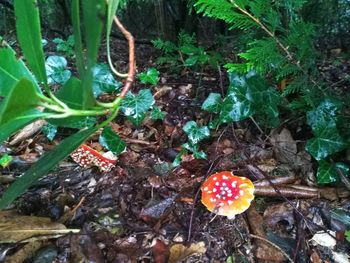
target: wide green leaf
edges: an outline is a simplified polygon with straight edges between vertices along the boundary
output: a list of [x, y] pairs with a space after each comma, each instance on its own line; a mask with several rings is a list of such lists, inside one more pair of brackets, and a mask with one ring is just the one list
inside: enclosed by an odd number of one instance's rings
[[339, 182], [340, 180], [339, 176], [336, 169], [340, 169], [343, 174], [347, 176], [348, 176], [349, 172], [349, 167], [346, 165], [342, 163], [338, 163], [332, 164], [324, 160], [320, 160], [318, 164], [318, 168], [317, 173], [316, 175], [318, 184], [327, 184]]
[[61, 161], [66, 157], [73, 151], [89, 137], [97, 131], [97, 127], [93, 127], [88, 129], [79, 131], [79, 132], [65, 139], [57, 146], [51, 151], [44, 154], [42, 158], [34, 164], [6, 190], [0, 200], [0, 209], [4, 209], [27, 189], [35, 182], [51, 170]]
[[145, 90], [140, 90], [138, 94], [136, 95], [130, 92], [126, 95], [125, 99], [122, 102], [121, 109], [124, 114], [136, 125], [142, 124], [141, 123], [145, 116], [147, 112], [152, 106], [155, 102], [151, 92], [149, 89], [143, 89]]
[[93, 69], [93, 92], [95, 97], [97, 97], [103, 93], [106, 93], [111, 94], [111, 93], [119, 91], [122, 85], [122, 83], [118, 81], [116, 81], [107, 64], [96, 64], [94, 68]]
[[35, 79], [31, 73], [25, 65], [22, 60], [16, 58], [15, 52], [12, 48], [8, 47], [0, 48], [0, 96], [6, 97], [9, 92], [22, 77], [26, 77], [28, 79], [32, 81], [37, 92], [40, 92], [40, 89]]
[[38, 7], [38, 4], [36, 0], [15, 0], [14, 5], [16, 20], [16, 29], [18, 40], [29, 67], [33, 72], [39, 82], [47, 83], [47, 78], [46, 74], [45, 67], [44, 55], [42, 47], [42, 40], [40, 24], [40, 19]]
[[204, 101], [202, 105], [202, 109], [207, 111], [215, 113], [219, 113], [220, 109], [222, 105], [221, 106], [222, 100], [221, 95], [218, 93], [210, 93], [206, 100]]
[[152, 109], [150, 116], [152, 120], [163, 120], [165, 118], [166, 114], [166, 112], [161, 111], [161, 109], [159, 107], [155, 106], [153, 106]]
[[[62, 87], [57, 93], [56, 96], [58, 98], [62, 101], [68, 106], [73, 109], [82, 110], [83, 108], [83, 89], [81, 81], [75, 77], [71, 77]], [[92, 127], [96, 122], [95, 117], [75, 116], [59, 119], [50, 119], [49, 122], [54, 125], [62, 127], [77, 128]]]
[[20, 117], [25, 113], [31, 110], [35, 110], [35, 107], [37, 107], [40, 100], [36, 89], [31, 81], [25, 78], [21, 78], [17, 83], [9, 92], [5, 98], [0, 105], [0, 126], [10, 121]]
[[45, 66], [49, 84], [64, 84], [71, 76], [71, 71], [67, 69], [67, 61], [64, 57], [60, 56], [49, 56], [46, 60]]
[[106, 148], [111, 151], [116, 155], [118, 155], [126, 150], [126, 143], [109, 127], [105, 127], [99, 138], [99, 140], [100, 144], [104, 146]]

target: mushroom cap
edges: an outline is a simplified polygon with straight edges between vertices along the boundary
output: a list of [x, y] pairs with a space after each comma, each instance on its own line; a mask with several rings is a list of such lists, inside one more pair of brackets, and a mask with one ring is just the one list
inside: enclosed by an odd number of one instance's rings
[[82, 144], [70, 155], [74, 161], [80, 165], [80, 166], [85, 167], [92, 165], [93, 165], [97, 166], [100, 170], [102, 172], [108, 172], [112, 170], [115, 166], [115, 160], [112, 160], [104, 156], [95, 150], [88, 146], [84, 144]]
[[233, 219], [235, 215], [242, 213], [249, 208], [251, 202], [254, 198], [254, 186], [252, 182], [248, 179], [244, 177], [235, 176], [232, 172], [228, 171], [222, 171], [214, 174], [207, 178], [201, 187], [202, 195], [201, 202], [206, 206], [208, 210], [217, 214], [220, 215], [226, 216]]

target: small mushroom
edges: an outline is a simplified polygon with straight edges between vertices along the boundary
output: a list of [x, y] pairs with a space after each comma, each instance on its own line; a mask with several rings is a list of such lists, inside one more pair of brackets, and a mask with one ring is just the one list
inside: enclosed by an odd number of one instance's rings
[[214, 174], [207, 178], [201, 187], [202, 195], [201, 202], [206, 206], [208, 210], [215, 213], [219, 215], [227, 216], [229, 219], [233, 219], [236, 215], [244, 212], [249, 207], [251, 202], [254, 198], [254, 186], [252, 182], [248, 179], [244, 177], [235, 176], [232, 172], [228, 171], [222, 171]]
[[78, 148], [70, 155], [72, 159], [82, 167], [86, 167], [94, 165], [98, 167], [101, 172], [107, 172], [111, 171], [111, 169], [115, 167], [115, 160], [107, 158], [95, 150], [84, 144], [83, 144]]

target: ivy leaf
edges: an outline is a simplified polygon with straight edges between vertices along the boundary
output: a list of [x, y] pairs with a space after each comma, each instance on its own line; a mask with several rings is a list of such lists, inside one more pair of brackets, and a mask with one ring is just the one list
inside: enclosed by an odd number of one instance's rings
[[155, 106], [151, 108], [153, 109], [152, 110], [150, 116], [152, 120], [163, 120], [165, 117], [166, 113], [160, 110], [159, 107]]
[[49, 141], [52, 141], [56, 135], [57, 133], [57, 126], [55, 125], [53, 125], [49, 123], [42, 128], [42, 132], [45, 134]]
[[198, 127], [196, 122], [194, 121], [189, 121], [184, 125], [183, 129], [187, 135], [191, 144], [196, 144], [204, 139], [208, 138], [210, 136], [210, 132], [208, 126]]
[[157, 69], [153, 68], [150, 68], [146, 71], [148, 72], [143, 72], [139, 74], [139, 76], [141, 83], [146, 84], [156, 85], [158, 83], [159, 79], [159, 71]]
[[317, 176], [317, 180], [319, 184], [325, 184], [336, 183], [340, 181], [339, 174], [338, 176], [337, 169], [341, 170], [343, 174], [348, 176], [349, 172], [349, 167], [343, 163], [338, 163], [332, 164], [324, 160], [320, 160], [319, 164], [316, 176]]
[[112, 151], [116, 156], [125, 151], [126, 149], [126, 143], [110, 128], [112, 127], [105, 127], [99, 138], [99, 143], [110, 151]]
[[202, 105], [202, 109], [207, 111], [215, 113], [219, 113], [220, 109], [222, 105], [222, 99], [220, 94], [218, 93], [210, 93], [206, 100], [204, 101]]
[[97, 64], [93, 69], [93, 92], [95, 97], [97, 97], [103, 93], [107, 93], [110, 94], [119, 90], [122, 85], [119, 81], [116, 81], [110, 70], [108, 65], [106, 64]]
[[336, 101], [329, 98], [327, 98], [315, 109], [308, 112], [307, 115], [307, 124], [310, 125], [313, 131], [314, 135], [318, 135], [322, 133], [326, 126], [327, 127], [335, 127], [336, 125], [337, 117], [336, 117], [341, 105]]
[[346, 240], [350, 243], [350, 230], [346, 231], [345, 232], [345, 236]]
[[138, 94], [136, 95], [130, 92], [128, 93], [122, 103], [121, 108], [122, 111], [128, 118], [130, 120], [136, 125], [141, 125], [142, 121], [146, 115], [146, 113], [152, 106], [155, 102], [151, 92], [149, 89], [143, 89], [145, 90], [140, 90]]
[[54, 84], [56, 83], [60, 84], [64, 84], [71, 76], [71, 71], [66, 69], [67, 65], [67, 61], [64, 57], [60, 56], [49, 56], [46, 60], [45, 66], [49, 84]]
[[318, 132], [317, 136], [307, 141], [306, 148], [306, 149], [316, 160], [320, 160], [323, 159], [332, 154], [340, 151], [346, 147], [347, 145], [346, 143], [343, 139], [338, 133], [337, 129], [335, 127], [329, 126], [331, 127], [325, 126], [323, 130]]

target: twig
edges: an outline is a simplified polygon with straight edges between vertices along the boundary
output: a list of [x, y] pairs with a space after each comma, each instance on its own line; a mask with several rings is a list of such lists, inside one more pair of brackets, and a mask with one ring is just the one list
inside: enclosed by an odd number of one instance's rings
[[265, 196], [274, 197], [282, 195], [285, 199], [287, 197], [298, 198], [315, 198], [319, 197], [319, 191], [313, 191], [300, 189], [296, 189], [292, 187], [288, 186], [278, 186], [274, 185], [273, 187], [271, 186], [255, 186], [254, 191], [254, 195]]

